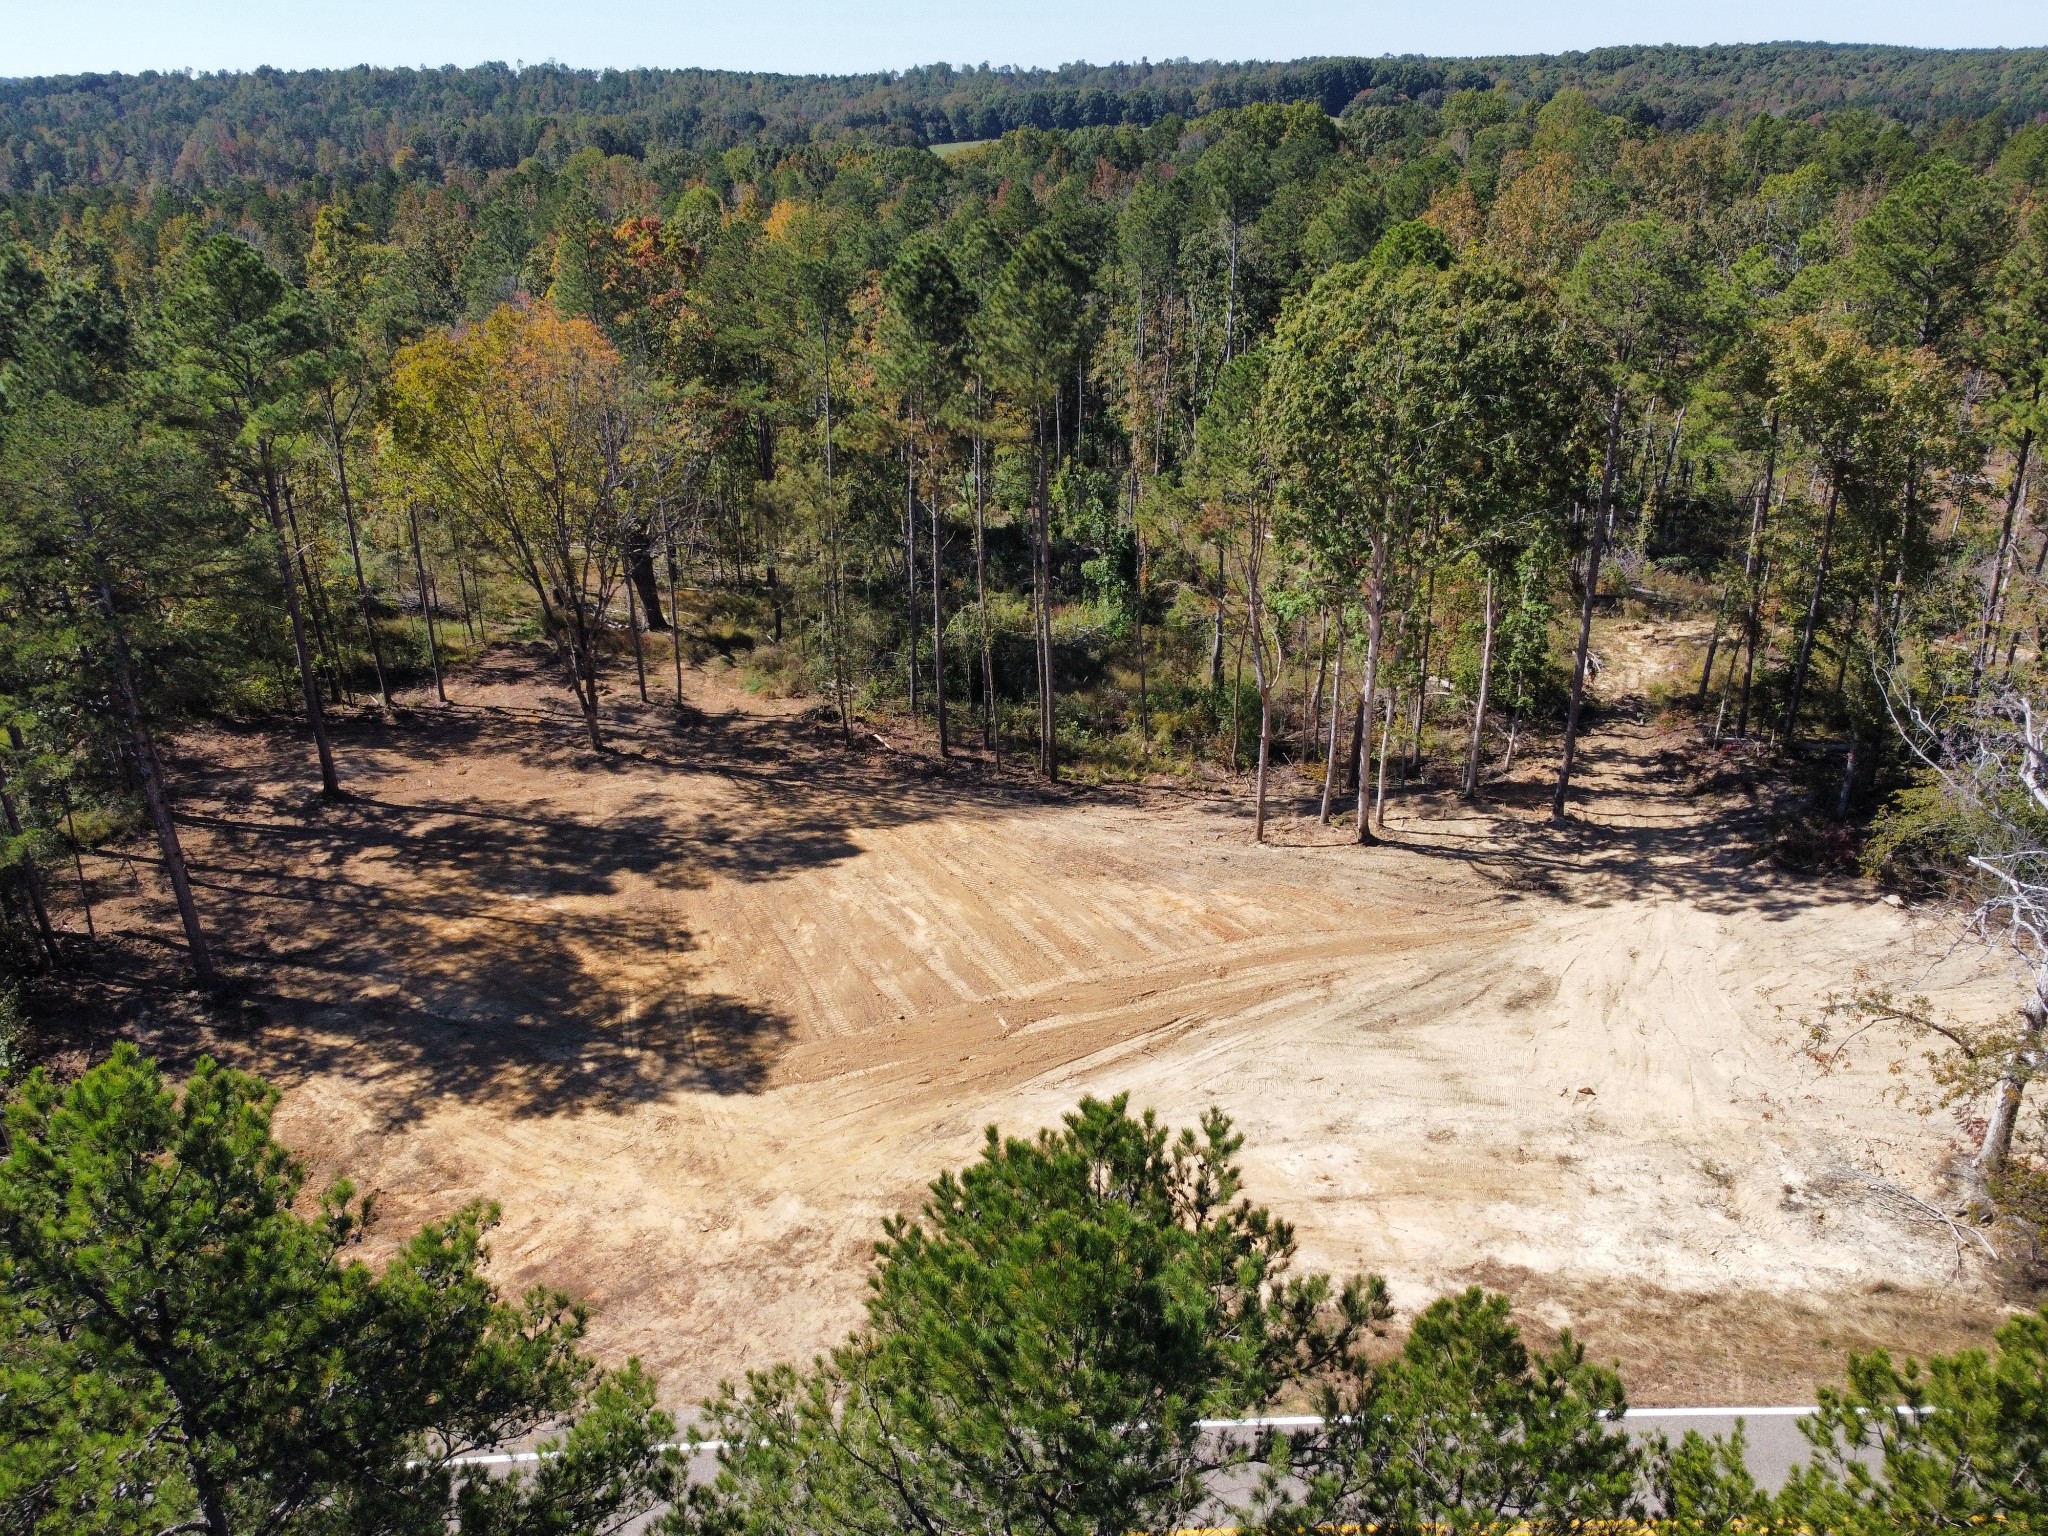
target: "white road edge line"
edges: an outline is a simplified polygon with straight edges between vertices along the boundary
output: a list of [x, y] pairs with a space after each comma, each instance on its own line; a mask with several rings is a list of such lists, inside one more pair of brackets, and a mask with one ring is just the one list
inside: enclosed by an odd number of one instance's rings
[[[1814, 1405], [1791, 1406], [1768, 1405], [1760, 1406], [1662, 1407], [1625, 1409], [1622, 1421], [1668, 1418], [1744, 1418], [1803, 1417], [1818, 1411]], [[1316, 1415], [1200, 1420], [1197, 1427], [1207, 1430], [1318, 1428], [1324, 1421]], [[536, 1451], [481, 1453], [449, 1458], [441, 1466], [508, 1466], [538, 1463], [543, 1454]], [[724, 1450], [727, 1443], [721, 1440], [703, 1440], [695, 1443], [676, 1442], [659, 1444], [657, 1450], [679, 1450], [693, 1455]]]

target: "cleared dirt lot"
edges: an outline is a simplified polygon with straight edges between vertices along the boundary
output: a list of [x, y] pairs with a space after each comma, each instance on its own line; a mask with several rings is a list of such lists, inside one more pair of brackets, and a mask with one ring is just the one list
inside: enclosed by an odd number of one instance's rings
[[[348, 803], [321, 806], [292, 739], [215, 733], [187, 742], [179, 767], [203, 901], [260, 1008], [260, 1023], [211, 1035], [208, 1046], [286, 1086], [279, 1130], [327, 1176], [346, 1172], [377, 1195], [388, 1238], [476, 1196], [503, 1202], [496, 1264], [508, 1283], [552, 1282], [591, 1300], [600, 1350], [647, 1359], [679, 1404], [742, 1368], [812, 1354], [855, 1322], [881, 1217], [913, 1207], [925, 1180], [975, 1154], [985, 1125], [1034, 1129], [1087, 1093], [1125, 1092], [1178, 1123], [1220, 1104], [1246, 1133], [1250, 1192], [1296, 1222], [1307, 1264], [1386, 1273], [1404, 1306], [1475, 1278], [1510, 1288], [1540, 1331], [1569, 1324], [1626, 1370], [1637, 1401], [1803, 1401], [1848, 1346], [1949, 1347], [1980, 1335], [2003, 1307], [1949, 1231], [1905, 1196], [1937, 1201], [1955, 1127], [1886, 1099], [1894, 1050], [1867, 1051], [1830, 1076], [1802, 1057], [1799, 1018], [1861, 966], [1971, 1006], [1994, 1006], [2005, 984], [1938, 961], [1946, 936], [1859, 888], [1804, 880], [1744, 862], [1744, 803], [1689, 799], [1675, 740], [1623, 722], [1593, 738], [1582, 825], [1550, 832], [1533, 775], [1470, 815], [1447, 797], [1402, 802], [1389, 846], [1361, 850], [1286, 804], [1271, 847], [1253, 847], [1239, 802], [1190, 792], [1041, 791], [875, 744], [848, 757], [831, 734], [694, 673], [691, 715], [616, 702], [617, 751], [579, 751], [567, 699], [511, 652], [451, 685], [458, 707], [337, 729]], [[171, 931], [152, 896], [132, 885], [115, 923]]]

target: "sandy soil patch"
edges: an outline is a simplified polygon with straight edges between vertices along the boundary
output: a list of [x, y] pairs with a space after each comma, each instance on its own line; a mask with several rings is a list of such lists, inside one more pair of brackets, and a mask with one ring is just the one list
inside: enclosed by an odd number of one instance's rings
[[[290, 739], [213, 732], [187, 743], [179, 766], [203, 901], [265, 1022], [207, 1043], [286, 1085], [279, 1130], [327, 1175], [346, 1172], [377, 1195], [389, 1236], [477, 1196], [504, 1203], [496, 1262], [509, 1283], [548, 1281], [589, 1298], [601, 1351], [645, 1358], [680, 1403], [742, 1368], [812, 1354], [858, 1319], [870, 1242], [938, 1170], [973, 1157], [986, 1124], [1029, 1131], [1089, 1094], [1124, 1093], [1179, 1123], [1219, 1104], [1246, 1133], [1250, 1191], [1296, 1223], [1308, 1264], [1385, 1272], [1404, 1306], [1474, 1278], [1508, 1286], [1542, 1329], [1576, 1325], [1598, 1355], [1622, 1361], [1638, 1401], [1803, 1400], [1845, 1346], [1953, 1347], [2002, 1308], [1946, 1230], [1900, 1194], [1938, 1202], [1955, 1128], [1890, 1101], [1884, 1051], [1823, 1077], [1800, 1055], [1800, 1017], [1860, 966], [1974, 1006], [1997, 1006], [2005, 983], [1939, 964], [1941, 934], [1861, 888], [1800, 879], [1746, 862], [1743, 804], [1688, 800], [1677, 741], [1622, 722], [1591, 740], [1580, 825], [1559, 833], [1540, 825], [1540, 764], [1471, 813], [1444, 796], [1403, 799], [1387, 847], [1357, 849], [1288, 800], [1269, 847], [1252, 847], [1241, 803], [1198, 793], [1053, 791], [875, 748], [848, 757], [831, 733], [693, 673], [691, 714], [616, 702], [617, 752], [581, 751], [567, 700], [508, 652], [450, 687], [459, 706], [337, 728], [348, 803], [320, 805]], [[113, 920], [168, 932], [167, 912], [138, 893]]]

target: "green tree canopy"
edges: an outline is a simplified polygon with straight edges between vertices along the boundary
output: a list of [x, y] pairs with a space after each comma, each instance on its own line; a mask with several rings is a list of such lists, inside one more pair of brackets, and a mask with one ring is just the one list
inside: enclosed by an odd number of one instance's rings
[[[675, 1458], [658, 1447], [673, 1431], [638, 1365], [602, 1373], [578, 1353], [584, 1310], [547, 1289], [507, 1304], [480, 1271], [495, 1208], [478, 1204], [420, 1230], [378, 1274], [346, 1255], [369, 1215], [344, 1182], [300, 1215], [304, 1168], [270, 1135], [275, 1090], [203, 1058], [180, 1092], [128, 1044], [66, 1089], [37, 1073], [9, 1110], [0, 1191], [0, 1503], [8, 1529], [34, 1533], [196, 1531], [212, 1536], [275, 1536], [304, 1532], [444, 1532], [452, 1515], [464, 1531], [601, 1531], [670, 1491]], [[566, 1426], [568, 1437], [534, 1475], [495, 1482], [452, 1458], [511, 1439]]]
[[1243, 1411], [1342, 1356], [1359, 1328], [1385, 1311], [1378, 1283], [1356, 1282], [1336, 1296], [1325, 1278], [1292, 1276], [1293, 1236], [1287, 1225], [1240, 1197], [1239, 1138], [1219, 1113], [1175, 1137], [1149, 1115], [1132, 1117], [1121, 1100], [1087, 1100], [1057, 1129], [1027, 1140], [990, 1135], [980, 1162], [934, 1183], [917, 1221], [891, 1221], [871, 1285], [868, 1326], [812, 1371], [759, 1374], [711, 1404], [711, 1422], [725, 1442], [719, 1478], [679, 1519], [685, 1531], [770, 1533], [1006, 1530], [1077, 1535], [1167, 1528], [1198, 1504], [1220, 1452], [1202, 1436], [1200, 1418]]

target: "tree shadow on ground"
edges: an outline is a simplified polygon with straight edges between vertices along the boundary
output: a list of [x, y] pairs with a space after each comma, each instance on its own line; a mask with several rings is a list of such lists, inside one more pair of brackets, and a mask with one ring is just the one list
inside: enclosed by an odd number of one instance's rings
[[1476, 804], [1443, 792], [1415, 797], [1414, 812], [1396, 827], [1397, 841], [1421, 855], [1463, 862], [1510, 892], [1552, 895], [1592, 908], [1624, 900], [1661, 899], [1687, 902], [1706, 912], [1748, 911], [1779, 921], [1846, 894], [1840, 884], [1783, 870], [1769, 861], [1766, 845], [1768, 810], [1750, 799], [1692, 793], [1697, 764], [1687, 740], [1624, 725], [1582, 740], [1565, 824], [1550, 821], [1555, 768], [1535, 777], [1486, 785]]
[[[1556, 771], [1555, 742], [1529, 741], [1513, 776], [1487, 780], [1474, 801], [1461, 797], [1463, 761], [1436, 761], [1430, 778], [1388, 783], [1386, 843], [1431, 859], [1462, 864], [1491, 882], [1508, 898], [1550, 897], [1593, 909], [1630, 898], [1685, 901], [1707, 912], [1749, 911], [1780, 920], [1820, 903], [1853, 897], [1843, 883], [1782, 868], [1769, 858], [1771, 804], [1757, 796], [1699, 791], [1708, 775], [1701, 742], [1636, 721], [1607, 719], [1598, 733], [1581, 738], [1565, 824], [1550, 821]], [[1334, 797], [1330, 828], [1315, 827], [1321, 786], [1306, 780], [1275, 793], [1274, 812], [1294, 819], [1269, 826], [1270, 842], [1322, 845], [1350, 840], [1352, 794]], [[1218, 801], [1207, 807], [1213, 814], [1249, 823], [1250, 807], [1242, 802]]]
[[[392, 719], [338, 715], [332, 728], [348, 796], [325, 802], [307, 771], [304, 741], [291, 729], [219, 728], [190, 741], [175, 771], [194, 884], [208, 926], [266, 1024], [249, 1046], [278, 1081], [342, 1071], [407, 1085], [381, 1099], [400, 1120], [450, 1093], [537, 1115], [658, 1098], [675, 1092], [752, 1093], [765, 1087], [796, 1021], [711, 986], [680, 899], [717, 881], [767, 882], [855, 857], [863, 833], [941, 815], [1001, 814], [1046, 802], [1043, 793], [962, 771], [935, 785], [914, 760], [841, 748], [837, 736], [798, 716], [707, 715], [608, 702], [613, 750], [591, 752], [577, 717], [499, 706], [403, 709]], [[501, 676], [532, 681], [532, 671], [499, 658]], [[150, 903], [157, 923], [174, 932], [174, 919], [160, 898]]]

